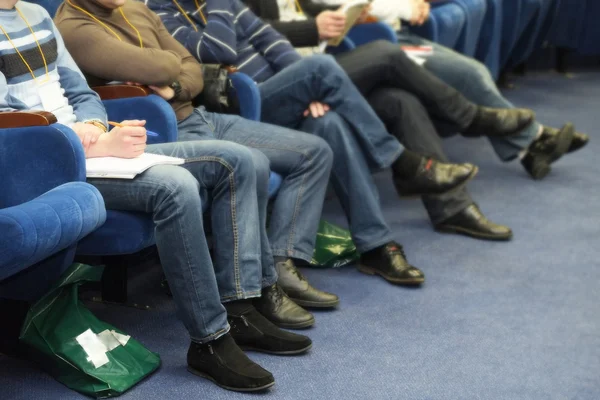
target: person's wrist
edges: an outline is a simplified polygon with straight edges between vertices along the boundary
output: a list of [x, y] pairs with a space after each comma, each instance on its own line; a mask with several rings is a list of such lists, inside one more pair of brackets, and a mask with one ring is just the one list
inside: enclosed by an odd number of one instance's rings
[[107, 132], [107, 127], [101, 121], [97, 120], [87, 120], [89, 121], [84, 121], [85, 124], [89, 124], [95, 126], [100, 129], [101, 129], [103, 133]]

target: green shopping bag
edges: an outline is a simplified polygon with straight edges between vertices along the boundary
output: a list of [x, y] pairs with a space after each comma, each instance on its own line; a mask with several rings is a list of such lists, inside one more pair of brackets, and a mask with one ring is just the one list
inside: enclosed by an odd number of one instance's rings
[[60, 382], [72, 389], [92, 397], [101, 398], [118, 396], [155, 371], [160, 366], [160, 356], [149, 351], [134, 339], [108, 324], [97, 319], [78, 299], [78, 286], [84, 282], [99, 281], [103, 269], [82, 264], [73, 264], [47, 294], [31, 308], [21, 331], [20, 340], [26, 344], [31, 357]]
[[344, 266], [357, 260], [359, 255], [353, 242], [349, 231], [328, 222], [321, 220], [317, 236], [315, 248], [311, 262], [312, 265], [321, 267], [334, 268]]

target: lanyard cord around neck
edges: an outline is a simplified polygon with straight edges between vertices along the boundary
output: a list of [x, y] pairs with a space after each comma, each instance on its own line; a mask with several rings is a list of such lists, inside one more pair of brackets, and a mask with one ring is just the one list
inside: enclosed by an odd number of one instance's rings
[[[180, 5], [177, 1], [178, 0], [173, 0], [173, 2], [180, 11], [181, 13], [186, 19], [190, 24], [195, 31], [198, 32], [197, 28], [186, 12]], [[207, 24], [207, 20], [202, 11], [199, 4], [198, 0], [195, 0], [196, 10], [200, 15], [205, 25]]]
[[[107, 25], [90, 13], [82, 8], [74, 4], [69, 0], [67, 0], [68, 4], [74, 8], [86, 14], [98, 23], [108, 30], [120, 41], [122, 41], [121, 37], [112, 29]], [[138, 37], [140, 45], [140, 48], [144, 48], [142, 38], [139, 32], [135, 27], [126, 17], [121, 7], [118, 8], [123, 18], [127, 23], [136, 33]]]
[[[47, 62], [45, 56], [34, 32], [27, 20], [18, 8], [14, 7], [31, 32], [34, 39], [37, 45], [43, 60], [45, 69], [46, 78], [45, 82], [49, 81], [50, 79]], [[21, 59], [28, 69], [33, 79], [33, 80], [37, 82], [37, 79], [31, 67], [17, 47], [12, 40], [4, 28], [0, 24], [0, 28]]]

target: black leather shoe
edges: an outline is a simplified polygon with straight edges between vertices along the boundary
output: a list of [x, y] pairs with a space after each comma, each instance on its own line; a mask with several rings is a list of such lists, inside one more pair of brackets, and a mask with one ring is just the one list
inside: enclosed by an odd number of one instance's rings
[[280, 327], [290, 329], [302, 329], [314, 325], [315, 319], [313, 315], [298, 305], [290, 299], [277, 283], [264, 289], [263, 288], [261, 297], [253, 300], [253, 304], [259, 312], [274, 324]]
[[396, 189], [400, 197], [430, 195], [437, 195], [442, 194], [456, 190], [462, 187], [477, 174], [478, 168], [471, 164], [452, 164], [442, 163], [430, 158], [430, 159], [423, 158], [420, 164], [416, 174], [412, 179], [404, 179], [394, 174], [393, 180]]
[[366, 274], [373, 275], [378, 274], [388, 281], [395, 284], [402, 285], [418, 285], [424, 282], [425, 278], [423, 272], [408, 263], [405, 256], [402, 246], [394, 242], [390, 243], [365, 253], [361, 255], [358, 266], [358, 270]]
[[230, 333], [237, 344], [244, 350], [251, 350], [265, 353], [281, 355], [291, 355], [304, 353], [312, 347], [312, 343], [311, 339], [305, 336], [282, 330], [277, 327], [262, 315], [252, 305], [248, 309], [241, 313], [228, 313], [228, 320], [231, 327]]
[[533, 178], [537, 180], [543, 179], [550, 171], [551, 167], [551, 163], [555, 162], [567, 152], [571, 145], [575, 134], [575, 130], [573, 124], [568, 123], [555, 133], [551, 133], [543, 134], [529, 145], [527, 152], [521, 161], [522, 165]]
[[[589, 141], [589, 136], [583, 133], [579, 132], [575, 132], [571, 144], [568, 148], [567, 153], [571, 153], [576, 151], [584, 147]], [[549, 139], [551, 136], [556, 135], [561, 131], [558, 129], [546, 126], [544, 126], [541, 138], [545, 139]]]
[[219, 386], [228, 390], [245, 392], [265, 390], [275, 384], [273, 375], [248, 358], [244, 352], [240, 349], [229, 333], [219, 338], [205, 344], [191, 343], [187, 356], [188, 370], [194, 374], [210, 380]]
[[480, 239], [491, 240], [510, 240], [512, 237], [512, 232], [510, 228], [506, 226], [496, 224], [488, 220], [476, 204], [472, 204], [457, 214], [438, 224], [434, 227], [437, 231], [451, 233], [456, 233], [465, 235]]
[[320, 308], [329, 308], [336, 307], [339, 303], [339, 298], [337, 295], [322, 291], [312, 287], [304, 276], [303, 276], [290, 258], [285, 261], [277, 262], [276, 267], [278, 275], [278, 284], [290, 298], [297, 304], [303, 307]]
[[503, 109], [491, 108], [480, 106], [476, 115], [469, 127], [462, 131], [463, 136], [470, 137], [488, 136], [491, 137], [502, 137], [511, 136], [517, 133], [532, 123], [535, 117], [534, 112], [530, 110], [511, 108]]

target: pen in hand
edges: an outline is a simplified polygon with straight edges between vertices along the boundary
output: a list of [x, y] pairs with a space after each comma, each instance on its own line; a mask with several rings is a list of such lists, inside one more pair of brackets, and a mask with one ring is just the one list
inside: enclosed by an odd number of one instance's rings
[[[121, 124], [116, 122], [110, 121], [108, 121], [108, 124], [115, 127], [123, 127], [125, 126]], [[160, 136], [156, 133], [152, 131], [146, 130], [146, 135], [149, 136], [157, 137]]]

